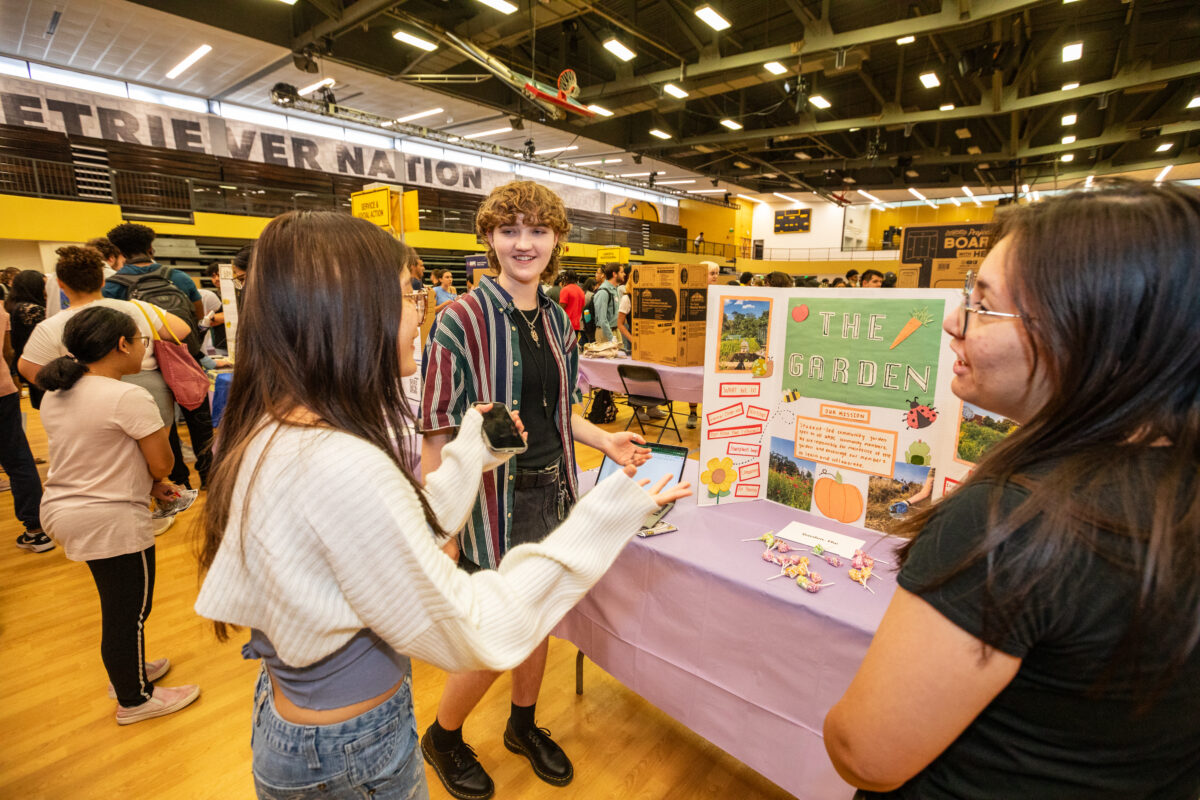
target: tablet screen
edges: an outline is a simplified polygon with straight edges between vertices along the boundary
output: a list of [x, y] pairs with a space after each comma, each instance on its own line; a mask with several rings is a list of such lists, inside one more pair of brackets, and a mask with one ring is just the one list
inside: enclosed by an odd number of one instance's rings
[[[651, 458], [637, 470], [636, 480], [649, 478], [651, 487], [664, 475], [672, 476], [667, 485], [672, 485], [682, 479], [683, 470], [687, 459], [688, 451], [686, 447], [650, 443], [646, 445], [651, 451]], [[601, 465], [597, 482], [620, 470], [621, 466], [606, 456]]]

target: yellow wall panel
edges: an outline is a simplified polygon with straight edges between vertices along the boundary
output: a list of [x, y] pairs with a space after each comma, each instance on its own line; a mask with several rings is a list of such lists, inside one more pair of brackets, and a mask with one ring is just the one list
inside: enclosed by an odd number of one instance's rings
[[[736, 212], [732, 209], [681, 198], [679, 208], [679, 225], [685, 228], [690, 240], [703, 231], [706, 242], [736, 244], [735, 234], [738, 227]], [[730, 233], [730, 229], [736, 229], [734, 233]], [[748, 219], [745, 227], [749, 227]]]
[[201, 212], [195, 212], [193, 224], [154, 222], [147, 223], [158, 235], [205, 236], [229, 238], [256, 239], [271, 220], [269, 217], [257, 217]]
[[46, 199], [0, 194], [0, 239], [74, 241], [80, 242], [99, 236], [122, 222], [120, 208], [112, 204]]
[[991, 223], [995, 208], [994, 203], [985, 203], [980, 208], [969, 202], [959, 207], [939, 203], [936, 209], [923, 204], [890, 208], [881, 212], [872, 210], [868, 243], [871, 248], [882, 248], [883, 230], [894, 225], [903, 228], [918, 225], [931, 225], [965, 223], [978, 224]]

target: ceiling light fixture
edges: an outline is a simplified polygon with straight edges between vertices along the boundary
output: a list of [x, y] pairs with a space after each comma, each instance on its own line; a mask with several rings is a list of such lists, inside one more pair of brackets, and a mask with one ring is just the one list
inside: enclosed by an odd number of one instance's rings
[[1190, 100], [1186, 106], [1186, 108], [1190, 109], [1200, 107], [1200, 95], [1196, 95]]
[[403, 30], [398, 30], [393, 33], [393, 38], [410, 45], [426, 51], [431, 52], [437, 49], [438, 45]]
[[595, 114], [602, 116], [609, 117], [614, 115], [614, 112], [602, 106], [595, 104], [591, 104], [586, 107]]
[[1062, 59], [1063, 63], [1079, 60], [1082, 56], [1083, 44], [1081, 41], [1067, 44], [1062, 48]]
[[1061, 143], [1065, 145], [1074, 143], [1077, 138], [1075, 135], [1068, 135], [1063, 137], [1062, 138]]
[[1062, 85], [1062, 91], [1070, 91], [1076, 89], [1078, 89], [1080, 85], [1079, 82], [1070, 82]]
[[974, 194], [972, 190], [967, 186], [965, 185], [961, 187], [964, 194], [969, 197], [974, 198]]
[[649, 132], [651, 135], [663, 140], [667, 140], [672, 138], [671, 134], [656, 128], [652, 128]]
[[544, 155], [554, 153], [571, 151], [579, 149], [577, 145], [570, 145], [544, 149], [539, 149], [535, 151], [534, 155]]
[[937, 206], [936, 203], [933, 202], [929, 200], [925, 200], [925, 204], [932, 208], [936, 210]]
[[672, 83], [668, 83], [663, 86], [664, 92], [678, 99], [686, 98], [688, 96], [688, 92]]
[[174, 79], [211, 51], [212, 47], [207, 44], [203, 44], [172, 68], [165, 76], [169, 79]]
[[611, 36], [602, 42], [602, 46], [611, 53], [619, 58], [623, 61], [630, 61], [635, 57], [636, 53], [614, 37]]
[[1021, 193], [1026, 194], [1028, 194], [1030, 190], [1030, 185], [1028, 184], [1022, 184], [1021, 189]]
[[797, 159], [802, 160], [811, 160], [812, 156], [804, 151], [796, 151], [794, 154]]
[[874, 203], [881, 203], [884, 202], [877, 197], [863, 190], [856, 190], [858, 194], [866, 198]]
[[951, 103], [945, 103], [939, 106], [939, 110], [944, 112], [951, 111], [955, 109], [955, 104]]
[[666, 185], [675, 185], [692, 184], [696, 182], [696, 179], [675, 179], [677, 180], [661, 181], [657, 181], [657, 185], [661, 186]]
[[406, 123], [437, 114], [443, 113], [444, 109], [440, 107], [424, 111], [415, 113], [396, 119], [395, 122], [400, 123]]
[[1160, 172], [1155, 179], [1156, 184], [1162, 182], [1173, 167], [1173, 165], [1166, 165]]
[[961, 207], [961, 201], [960, 201], [955, 197], [951, 197], [950, 200], [956, 207]]
[[1094, 174], [1089, 174], [1085, 181], [1085, 187], [1091, 187], [1093, 183], [1094, 179]]
[[740, 161], [735, 161], [734, 164], [735, 167], [741, 169], [749, 169], [750, 165], [744, 162]]
[[925, 88], [931, 89], [940, 85], [940, 80], [935, 72], [927, 72], [919, 75], [919, 79]]
[[603, 162], [603, 160], [597, 159], [595, 160], [586, 161], [578, 162], [574, 162], [573, 166], [588, 166], [601, 165]]
[[809, 96], [809, 102], [814, 106], [821, 109], [827, 109], [831, 107], [831, 103], [821, 95], [818, 94]]
[[295, 4], [297, 0], [279, 0], [282, 2], [289, 5], [293, 5]]
[[717, 193], [723, 193], [727, 191], [726, 189], [716, 188], [711, 189], [696, 189], [688, 190], [688, 193], [704, 194]]
[[335, 85], [336, 81], [332, 77], [328, 77], [300, 89], [296, 92], [301, 96], [304, 96], [322, 87], [331, 87]]
[[619, 177], [629, 178], [636, 177], [647, 177], [652, 173], [648, 172], [639, 172], [637, 173], [632, 173], [620, 174]]
[[1168, 151], [1173, 147], [1173, 143], [1169, 142], [1161, 144], [1156, 148], [1156, 152], [1164, 152]]
[[705, 4], [696, 8], [694, 11], [695, 15], [715, 30], [719, 31], [727, 29], [731, 27], [731, 23], [709, 5]]
[[510, 126], [503, 127], [464, 135], [462, 139], [472, 139], [495, 135], [507, 133], [511, 132], [514, 129]]
[[731, 130], [739, 130], [743, 129], [743, 125], [731, 119], [726, 118], [721, 120], [720, 124], [727, 128]]
[[1061, 161], [1066, 162], [1072, 162], [1074, 159], [1074, 153], [1068, 153], [1061, 156]]
[[915, 36], [911, 35], [907, 35], [896, 39], [896, 44], [901, 46], [910, 44], [915, 42]]
[[603, 164], [618, 164], [622, 163], [622, 159], [618, 158], [607, 158], [603, 160]]
[[913, 187], [909, 187], [908, 190], [911, 194], [920, 200], [925, 201], [928, 199], [922, 193]]
[[765, 69], [775, 75], [781, 75], [788, 71], [786, 67], [779, 62], [775, 61], [771, 61], [766, 63], [763, 65]]
[[764, 201], [742, 194], [735, 195], [740, 198], [744, 199], [757, 204], [762, 204]]
[[517, 6], [504, 0], [477, 0], [480, 2], [498, 11], [507, 15], [514, 13], [518, 10]]
[[1067, 126], [1074, 125], [1077, 120], [1077, 114], [1068, 114], [1061, 117], [1061, 122], [1062, 126]]
[[782, 193], [774, 192], [774, 196], [778, 197], [784, 200], [794, 204], [799, 204], [800, 201], [796, 200], [796, 199]]

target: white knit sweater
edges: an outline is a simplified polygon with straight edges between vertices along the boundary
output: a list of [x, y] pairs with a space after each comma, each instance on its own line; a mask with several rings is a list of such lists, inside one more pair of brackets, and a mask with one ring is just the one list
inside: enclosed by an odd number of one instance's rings
[[[648, 494], [622, 474], [613, 475], [583, 497], [566, 522], [542, 543], [511, 549], [498, 570], [466, 575], [438, 548], [413, 488], [381, 450], [351, 434], [273, 424], [248, 446], [232, 498], [225, 536], [194, 605], [201, 616], [264, 631], [284, 663], [302, 668], [334, 652], [360, 630], [368, 627], [399, 652], [450, 670], [486, 669], [505, 670], [515, 667], [605, 572], [654, 505]], [[481, 437], [481, 416], [474, 409], [465, 416], [456, 439], [442, 451], [442, 465], [425, 479], [430, 506], [446, 531], [458, 531], [471, 510], [488, 453]]]

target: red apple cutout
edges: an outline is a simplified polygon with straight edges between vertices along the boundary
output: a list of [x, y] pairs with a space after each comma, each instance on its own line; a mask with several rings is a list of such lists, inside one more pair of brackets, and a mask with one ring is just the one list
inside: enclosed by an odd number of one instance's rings
[[806, 320], [809, 315], [809, 308], [806, 304], [802, 304], [793, 308], [791, 312], [792, 319], [797, 323], [800, 323]]

